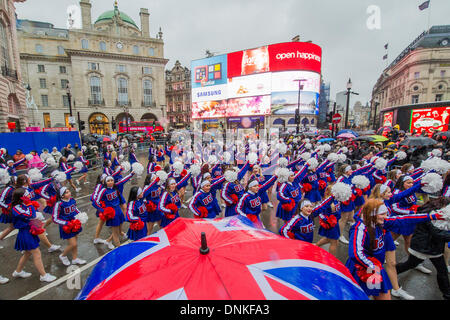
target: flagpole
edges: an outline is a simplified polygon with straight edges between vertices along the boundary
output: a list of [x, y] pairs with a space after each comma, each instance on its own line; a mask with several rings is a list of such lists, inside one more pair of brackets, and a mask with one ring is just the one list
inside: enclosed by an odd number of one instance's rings
[[429, 3], [428, 10], [429, 8], [428, 21], [427, 29], [426, 31], [428, 32], [430, 28], [431, 11], [431, 0]]

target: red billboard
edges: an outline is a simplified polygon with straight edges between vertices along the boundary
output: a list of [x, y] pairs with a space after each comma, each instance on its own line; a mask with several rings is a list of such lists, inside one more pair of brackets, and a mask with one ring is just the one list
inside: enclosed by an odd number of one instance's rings
[[321, 67], [322, 49], [317, 45], [312, 43], [298, 42], [288, 42], [286, 43], [281, 43], [230, 53], [227, 56], [227, 70], [228, 78], [238, 77], [257, 73], [296, 70], [300, 70], [311, 71], [321, 73]]
[[422, 133], [424, 130], [431, 134], [433, 130], [446, 131], [448, 130], [450, 111], [450, 107], [442, 107], [422, 109], [415, 109], [411, 111], [410, 129], [413, 134], [414, 130], [418, 133]]
[[392, 112], [388, 112], [383, 115], [383, 127], [389, 126], [392, 127], [393, 125], [393, 117], [394, 113]]

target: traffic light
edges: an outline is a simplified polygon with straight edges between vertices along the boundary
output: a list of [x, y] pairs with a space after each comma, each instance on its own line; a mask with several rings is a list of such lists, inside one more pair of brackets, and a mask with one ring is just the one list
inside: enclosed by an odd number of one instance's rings
[[116, 129], [116, 123], [114, 119], [113, 119], [111, 123], [112, 130], [115, 131]]
[[85, 121], [81, 120], [79, 123], [79, 131], [82, 131], [86, 129], [85, 125]]
[[298, 108], [296, 109], [295, 110], [295, 124], [300, 124], [300, 116]]
[[326, 118], [326, 122], [331, 123], [332, 121], [332, 119], [333, 113], [331, 112], [327, 114]]

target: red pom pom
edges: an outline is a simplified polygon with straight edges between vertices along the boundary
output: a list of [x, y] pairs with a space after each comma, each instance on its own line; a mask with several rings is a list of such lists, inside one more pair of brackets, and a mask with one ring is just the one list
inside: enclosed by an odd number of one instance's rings
[[66, 225], [65, 225], [62, 227], [64, 232], [67, 233], [71, 233], [71, 227], [72, 227], [70, 223], [70, 222]]
[[103, 214], [99, 214], [99, 217], [104, 221], [106, 221], [114, 218], [115, 216], [115, 212], [114, 208], [110, 207], [105, 207], [104, 210]]
[[187, 170], [186, 169], [182, 169], [184, 170], [180, 173], [181, 177], [185, 177], [187, 174]]
[[233, 203], [233, 204], [237, 204], [239, 200], [236, 194], [233, 194], [229, 197], [232, 199]]
[[254, 222], [254, 223], [258, 221], [258, 219], [257, 215], [251, 214], [247, 214], [247, 218], [253, 222]]
[[2, 210], [2, 214], [7, 215], [11, 214], [10, 213], [10, 211], [9, 210], [2, 207], [1, 210]]
[[36, 210], [38, 210], [40, 206], [40, 204], [36, 201], [31, 201], [31, 203]]
[[293, 210], [295, 206], [295, 202], [292, 198], [289, 203], [282, 205], [282, 209], [286, 211], [288, 211], [288, 212]]
[[319, 186], [319, 190], [322, 190], [326, 188], [327, 187], [327, 183], [325, 181], [321, 180], [318, 181]]
[[200, 218], [204, 218], [208, 216], [208, 211], [206, 207], [202, 206], [198, 208], [198, 210], [200, 213]]
[[176, 214], [178, 210], [178, 207], [173, 203], [171, 203], [167, 205], [166, 208], [170, 210], [172, 210], [170, 211], [174, 214]]
[[308, 183], [305, 183], [301, 186], [303, 186], [303, 191], [306, 193], [311, 191], [312, 189], [312, 185]]
[[157, 165], [154, 167], [154, 172], [157, 172], [162, 170], [161, 166]]
[[133, 222], [130, 224], [130, 229], [134, 231], [139, 231], [143, 229], [144, 227], [145, 226], [143, 221], [141, 220], [137, 220], [139, 221]]
[[151, 201], [149, 201], [146, 205], [147, 212], [150, 213], [155, 211], [156, 209], [156, 205]]
[[357, 188], [355, 188], [355, 191], [358, 197], [362, 196], [363, 192], [361, 189]]
[[30, 229], [30, 233], [35, 236], [36, 236], [43, 233], [44, 231], [45, 233], [45, 229], [37, 227], [33, 225], [31, 225]]
[[411, 211], [414, 211], [414, 213], [417, 213], [417, 211], [419, 207], [419, 205], [412, 205], [410, 208]]
[[330, 176], [327, 176], [326, 180], [327, 178], [327, 182], [331, 182], [331, 180], [332, 180]]
[[331, 215], [329, 216], [328, 217], [328, 223], [332, 229], [334, 227], [337, 225], [338, 221], [335, 215]]
[[290, 232], [287, 232], [288, 237], [291, 239], [295, 239], [295, 234], [294, 233], [289, 231]]
[[27, 197], [26, 196], [22, 196], [21, 199], [24, 205], [28, 205], [31, 204], [31, 200]]
[[319, 222], [321, 227], [328, 230], [328, 229], [332, 228], [331, 227], [326, 220], [322, 219], [320, 219]]

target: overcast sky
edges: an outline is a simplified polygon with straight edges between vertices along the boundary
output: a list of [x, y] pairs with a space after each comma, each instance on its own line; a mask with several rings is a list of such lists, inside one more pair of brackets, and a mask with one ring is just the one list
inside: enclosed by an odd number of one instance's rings
[[[203, 58], [207, 49], [216, 54], [221, 54], [274, 43], [290, 41], [295, 35], [300, 35], [302, 41], [311, 40], [323, 48], [322, 73], [325, 81], [331, 83], [331, 99], [334, 100], [337, 92], [345, 90], [347, 81], [351, 77], [354, 91], [360, 93], [359, 97], [352, 97], [352, 106], [357, 99], [365, 103], [370, 100], [373, 86], [386, 65], [382, 58], [385, 53], [384, 44], [389, 43], [389, 64], [421, 33], [427, 28], [429, 15], [431, 12], [431, 26], [450, 24], [450, 0], [431, 0], [431, 7], [421, 12], [417, 7], [426, 0], [307, 0], [126, 0], [119, 0], [119, 9], [129, 15], [140, 27], [139, 8], [148, 8], [150, 15], [150, 35], [155, 38], [160, 26], [163, 32], [165, 56], [169, 61], [166, 68], [171, 69], [177, 59], [189, 69], [191, 60]], [[80, 2], [75, 0], [28, 0], [24, 3], [16, 3], [18, 18], [50, 22], [57, 27], [66, 28], [67, 7]], [[113, 8], [114, 0], [92, 0], [92, 22], [102, 13]], [[379, 8], [379, 21], [375, 10], [367, 12], [371, 5]], [[372, 22], [371, 26], [377, 26], [378, 20], [380, 29], [368, 28], [367, 21]]]

